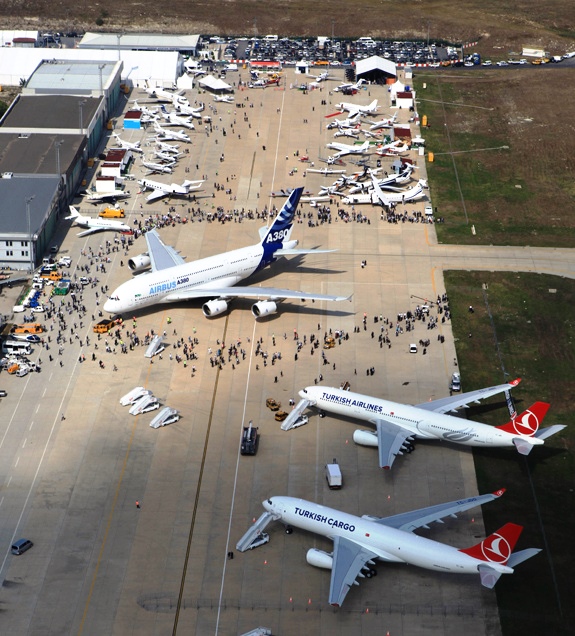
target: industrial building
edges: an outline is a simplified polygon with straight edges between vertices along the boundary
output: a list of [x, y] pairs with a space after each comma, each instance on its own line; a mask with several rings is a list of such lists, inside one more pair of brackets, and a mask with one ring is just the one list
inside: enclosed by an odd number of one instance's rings
[[196, 56], [198, 51], [201, 39], [200, 35], [155, 34], [137, 33], [103, 33], [87, 32], [82, 38], [79, 44], [81, 50], [89, 49], [121, 51], [153, 51], [176, 52], [189, 56]]
[[99, 62], [44, 61], [38, 67], [0, 121], [0, 195], [4, 204], [0, 212], [0, 265], [20, 269], [27, 269], [39, 262], [52, 242], [60, 218], [67, 213], [67, 205], [81, 184], [89, 159], [95, 155], [107, 128], [107, 123], [121, 96], [120, 87], [122, 63], [117, 61]]

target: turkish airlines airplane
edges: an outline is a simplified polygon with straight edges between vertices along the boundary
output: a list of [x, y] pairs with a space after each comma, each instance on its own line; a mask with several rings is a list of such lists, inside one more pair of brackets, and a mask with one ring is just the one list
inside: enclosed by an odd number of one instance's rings
[[298, 392], [302, 399], [297, 408], [300, 413], [309, 405], [325, 411], [369, 422], [375, 425], [376, 431], [356, 430], [353, 436], [354, 442], [361, 445], [378, 447], [380, 468], [390, 469], [397, 455], [412, 451], [414, 439], [432, 439], [451, 442], [468, 446], [489, 447], [515, 447], [521, 455], [528, 455], [534, 446], [543, 444], [544, 440], [563, 429], [565, 425], [554, 425], [543, 429], [539, 427], [550, 405], [540, 401], [507, 423], [496, 427], [445, 414], [458, 408], [508, 390], [518, 385], [520, 378], [508, 383], [427, 402], [412, 406], [334, 388], [319, 386], [309, 386]]
[[287, 299], [331, 301], [348, 300], [352, 297], [333, 296], [274, 288], [237, 286], [244, 279], [274, 262], [281, 256], [324, 253], [334, 250], [296, 249], [297, 240], [290, 240], [295, 213], [304, 188], [298, 188], [293, 190], [270, 228], [265, 227], [260, 230], [261, 241], [251, 246], [186, 263], [174, 248], [165, 245], [155, 230], [145, 233], [149, 252], [130, 259], [127, 265], [137, 273], [151, 267], [152, 271], [120, 285], [105, 303], [104, 310], [112, 314], [130, 312], [157, 304], [170, 303], [200, 298], [213, 298], [203, 305], [202, 309], [206, 318], [216, 316], [226, 311], [231, 300], [235, 298], [265, 298], [252, 305], [252, 314], [257, 318], [275, 314], [281, 301]]
[[[382, 518], [365, 515], [360, 517], [304, 500], [291, 497], [272, 497], [261, 503], [266, 511], [258, 522], [262, 528], [274, 519], [285, 524], [288, 535], [294, 526], [326, 537], [333, 541], [333, 552], [329, 553], [313, 548], [307, 551], [306, 559], [309, 564], [332, 571], [328, 603], [340, 607], [353, 584], [358, 586], [357, 578], [371, 578], [377, 573], [372, 567], [377, 559], [385, 562], [404, 563], [435, 571], [459, 574], [479, 574], [482, 586], [492, 589], [502, 574], [512, 574], [515, 566], [537, 554], [541, 550], [532, 548], [512, 553], [523, 528], [510, 522], [475, 546], [460, 549], [413, 534], [414, 529], [427, 528], [433, 521], [443, 523], [441, 519], [499, 498], [506, 490], [502, 489], [493, 493], [437, 505]], [[240, 541], [236, 549], [243, 552], [250, 547]]]

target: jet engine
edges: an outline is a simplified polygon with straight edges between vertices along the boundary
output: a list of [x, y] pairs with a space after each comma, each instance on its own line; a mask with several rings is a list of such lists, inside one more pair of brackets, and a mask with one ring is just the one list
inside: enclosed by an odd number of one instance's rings
[[316, 549], [309, 549], [306, 555], [306, 559], [307, 563], [316, 567], [327, 569], [331, 570], [333, 565], [333, 554], [329, 553]]
[[252, 306], [252, 313], [255, 318], [262, 317], [273, 314], [277, 313], [277, 304], [272, 301], [259, 301]]
[[136, 274], [141, 272], [151, 267], [151, 260], [148, 254], [144, 253], [136, 256], [128, 260], [128, 265], [131, 270]]
[[219, 315], [227, 311], [228, 307], [228, 301], [220, 299], [216, 299], [207, 302], [203, 304], [202, 309], [204, 316], [211, 317]]
[[353, 440], [356, 444], [373, 447], [378, 447], [378, 439], [377, 434], [371, 431], [357, 429], [353, 434]]

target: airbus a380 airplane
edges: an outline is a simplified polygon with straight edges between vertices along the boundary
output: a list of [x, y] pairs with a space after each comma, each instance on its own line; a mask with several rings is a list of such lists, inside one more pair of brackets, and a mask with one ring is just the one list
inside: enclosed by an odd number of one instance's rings
[[297, 188], [292, 193], [278, 214], [270, 228], [265, 227], [260, 230], [261, 242], [251, 246], [220, 254], [186, 264], [176, 250], [163, 244], [155, 230], [146, 233], [148, 253], [129, 260], [129, 267], [136, 272], [144, 270], [151, 265], [152, 271], [127, 282], [116, 289], [104, 305], [104, 310], [113, 314], [133, 311], [160, 303], [170, 303], [200, 298], [213, 297], [202, 307], [205, 317], [216, 316], [226, 311], [231, 300], [237, 297], [267, 299], [256, 302], [252, 307], [252, 313], [257, 318], [277, 313], [278, 302], [287, 299], [338, 301], [349, 300], [350, 297], [333, 296], [281, 289], [258, 287], [240, 287], [235, 285], [254, 273], [276, 261], [279, 256], [324, 253], [333, 250], [296, 250], [297, 240], [290, 240], [295, 212], [304, 188]]
[[319, 386], [309, 386], [298, 393], [304, 402], [297, 405], [300, 413], [309, 405], [322, 410], [370, 422], [376, 425], [376, 431], [358, 430], [354, 432], [353, 439], [357, 444], [378, 447], [380, 467], [390, 469], [396, 456], [412, 450], [414, 439], [432, 439], [457, 443], [468, 446], [491, 447], [516, 447], [520, 454], [527, 455], [535, 445], [542, 445], [547, 438], [563, 429], [565, 425], [554, 425], [543, 429], [539, 427], [549, 407], [547, 403], [537, 402], [524, 412], [507, 423], [496, 427], [444, 414], [458, 408], [513, 388], [519, 383], [520, 378], [509, 383], [435, 400], [412, 406], [334, 388]]
[[[504, 493], [503, 489], [494, 493], [433, 506], [384, 518], [365, 516], [359, 517], [304, 500], [290, 497], [272, 497], [262, 503], [268, 513], [266, 521], [278, 520], [287, 525], [287, 531], [293, 526], [327, 537], [334, 542], [333, 553], [328, 553], [314, 548], [307, 552], [306, 559], [309, 564], [332, 571], [328, 602], [336, 607], [341, 605], [352, 585], [358, 585], [357, 578], [370, 578], [377, 572], [370, 567], [378, 559], [386, 562], [405, 563], [431, 570], [457, 574], [479, 574], [482, 585], [491, 589], [502, 574], [511, 574], [515, 566], [537, 554], [541, 550], [532, 548], [512, 553], [523, 528], [510, 522], [476, 545], [465, 549], [460, 549], [413, 534], [416, 528], [428, 528], [433, 521], [442, 523], [441, 519], [496, 499]], [[240, 542], [236, 548], [241, 551], [243, 547]]]

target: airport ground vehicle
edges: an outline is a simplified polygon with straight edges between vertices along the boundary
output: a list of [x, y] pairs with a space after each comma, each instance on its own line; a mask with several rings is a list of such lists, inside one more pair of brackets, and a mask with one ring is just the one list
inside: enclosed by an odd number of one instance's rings
[[335, 457], [331, 463], [326, 464], [326, 478], [328, 485], [330, 489], [341, 489], [343, 482], [342, 474], [339, 466]]
[[154, 418], [150, 423], [150, 427], [154, 428], [158, 428], [164, 426], [174, 423], [179, 420], [180, 416], [177, 410], [169, 407], [164, 407]]
[[58, 281], [54, 287], [53, 291], [53, 295], [59, 295], [63, 296], [68, 294], [70, 289], [70, 280], [66, 279], [61, 279], [63, 280]]
[[124, 209], [118, 208], [110, 208], [108, 207], [99, 213], [99, 217], [104, 218], [125, 218], [125, 213]]
[[30, 549], [34, 545], [32, 541], [28, 539], [20, 539], [13, 543], [11, 547], [11, 553], [14, 555], [20, 555]]
[[287, 418], [288, 414], [288, 413], [282, 410], [279, 410], [275, 412], [275, 420], [278, 421], [282, 422]]
[[67, 256], [63, 256], [59, 259], [58, 264], [60, 266], [70, 267], [71, 265], [71, 258]]
[[330, 349], [335, 347], [335, 340], [333, 336], [329, 336], [325, 338], [323, 348], [326, 349]]
[[104, 319], [99, 322], [93, 326], [93, 331], [96, 333], [106, 333], [115, 326], [115, 321]]
[[273, 411], [277, 411], [281, 408], [281, 403], [272, 398], [268, 398], [266, 401], [266, 407]]
[[460, 373], [455, 371], [452, 375], [451, 384], [451, 390], [455, 392], [457, 392], [461, 391], [461, 382]]
[[2, 351], [6, 353], [24, 355], [31, 355], [31, 350], [29, 342], [18, 340], [6, 340], [2, 345]]
[[0, 398], [5, 397], [7, 397], [7, 391], [5, 390], [0, 390]]
[[147, 394], [140, 397], [140, 398], [133, 402], [129, 411], [130, 414], [135, 416], [158, 409], [160, 405], [158, 399], [152, 394]]
[[241, 455], [256, 455], [259, 444], [259, 437], [258, 428], [253, 426], [253, 422], [250, 420], [248, 427], [244, 427], [243, 430], [240, 451]]

